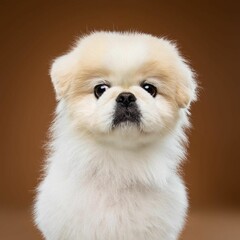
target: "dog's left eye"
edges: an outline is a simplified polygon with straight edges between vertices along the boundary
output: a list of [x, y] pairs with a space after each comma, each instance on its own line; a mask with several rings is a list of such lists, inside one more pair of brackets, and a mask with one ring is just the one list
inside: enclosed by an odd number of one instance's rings
[[154, 97], [157, 95], [157, 88], [151, 84], [147, 83], [143, 83], [142, 85], [141, 83], [141, 87]]
[[98, 84], [100, 85], [96, 85], [94, 88], [94, 94], [96, 98], [99, 98], [109, 87], [110, 89], [110, 86], [106, 84]]

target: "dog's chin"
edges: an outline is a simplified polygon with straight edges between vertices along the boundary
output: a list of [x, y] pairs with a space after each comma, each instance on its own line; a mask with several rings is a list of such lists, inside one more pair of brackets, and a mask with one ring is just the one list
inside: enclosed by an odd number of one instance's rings
[[126, 131], [130, 131], [132, 129], [136, 130], [141, 131], [140, 127], [140, 123], [139, 119], [128, 116], [122, 116], [124, 117], [114, 119], [112, 126], [112, 130], [115, 131], [117, 129], [124, 132]]
[[120, 121], [115, 119], [115, 124], [113, 124], [111, 129], [108, 130], [110, 131], [100, 133], [95, 135], [95, 139], [98, 143], [103, 144], [103, 145], [109, 147], [107, 148], [112, 147], [115, 149], [128, 150], [132, 150], [141, 149], [146, 147], [152, 144], [157, 141], [156, 132], [146, 132], [142, 129], [142, 125], [141, 121], [134, 119], [125, 119], [125, 118]]
[[117, 125], [113, 126], [112, 131], [112, 135], [116, 138], [120, 139], [124, 141], [127, 141], [131, 139], [131, 141], [137, 141], [138, 138], [143, 135], [139, 124], [131, 121], [123, 121], [125, 122], [121, 122]]

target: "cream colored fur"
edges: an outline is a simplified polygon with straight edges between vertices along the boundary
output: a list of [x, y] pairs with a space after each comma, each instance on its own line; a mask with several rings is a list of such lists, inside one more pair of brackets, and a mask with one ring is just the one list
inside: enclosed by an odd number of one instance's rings
[[[188, 118], [190, 103], [196, 99], [196, 84], [193, 73], [172, 42], [146, 34], [136, 33], [96, 32], [81, 38], [69, 52], [55, 60], [51, 69], [51, 75], [58, 102], [55, 119], [51, 130], [52, 138], [49, 144], [50, 151], [46, 162], [45, 173], [38, 189], [35, 206], [35, 221], [46, 240], [176, 240], [184, 225], [188, 203], [185, 188], [178, 171], [179, 165], [184, 158], [186, 138], [183, 130], [189, 126]], [[125, 90], [132, 93], [138, 98], [136, 102], [141, 112], [141, 121], [139, 126], [129, 123], [123, 124], [112, 130], [112, 124], [116, 103], [116, 97]], [[107, 83], [111, 86], [98, 100], [93, 94], [93, 90], [96, 84]], [[139, 85], [144, 80], [158, 88], [158, 93], [156, 97], [152, 96]]]

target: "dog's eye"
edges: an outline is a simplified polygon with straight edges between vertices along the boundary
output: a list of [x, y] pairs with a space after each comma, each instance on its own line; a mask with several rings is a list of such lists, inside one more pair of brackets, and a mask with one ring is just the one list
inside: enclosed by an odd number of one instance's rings
[[96, 85], [94, 88], [94, 93], [97, 99], [98, 98], [109, 88], [109, 85], [105, 84], [98, 84], [100, 85]]
[[157, 95], [157, 88], [154, 86], [148, 83], [145, 83], [141, 84], [141, 87], [154, 97]]

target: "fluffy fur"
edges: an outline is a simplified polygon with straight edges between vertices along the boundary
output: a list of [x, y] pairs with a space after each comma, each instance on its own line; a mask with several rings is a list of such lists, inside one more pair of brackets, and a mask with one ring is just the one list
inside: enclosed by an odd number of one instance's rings
[[[183, 227], [188, 204], [185, 187], [178, 172], [178, 168], [185, 154], [186, 137], [183, 130], [189, 126], [188, 118], [190, 103], [196, 99], [196, 84], [193, 73], [179, 53], [174, 43], [162, 38], [158, 38], [147, 34], [135, 33], [97, 32], [81, 38], [69, 52], [54, 61], [51, 70], [51, 76], [58, 102], [55, 120], [52, 127], [52, 138], [49, 144], [50, 152], [46, 163], [45, 174], [43, 179], [39, 186], [35, 206], [35, 223], [47, 240], [176, 240]], [[141, 120], [139, 124], [126, 121], [114, 128], [112, 124], [116, 107], [116, 97], [123, 92], [132, 92], [136, 98], [136, 103], [141, 114]], [[141, 87], [142, 80], [155, 86], [158, 92], [155, 98]], [[98, 100], [94, 94], [94, 87], [99, 84], [106, 84], [110, 86]]]

